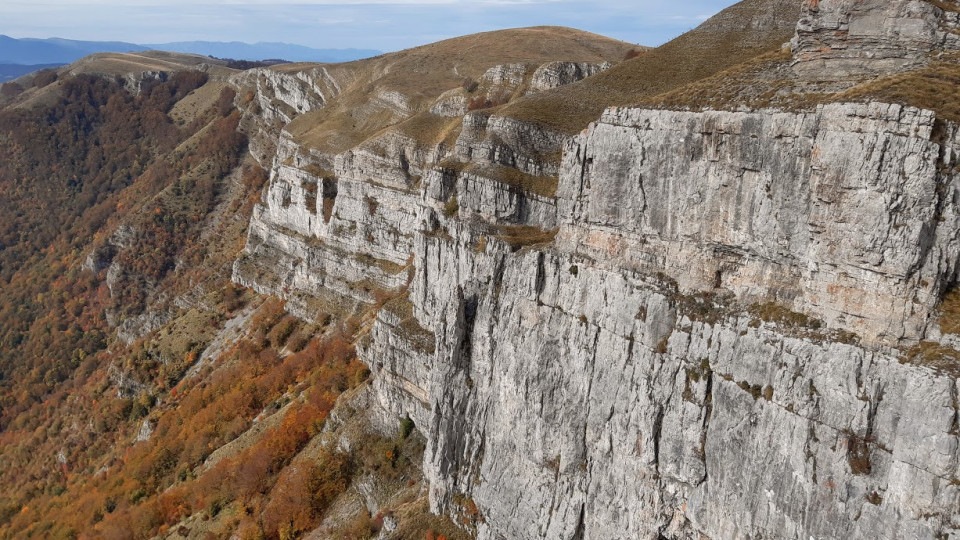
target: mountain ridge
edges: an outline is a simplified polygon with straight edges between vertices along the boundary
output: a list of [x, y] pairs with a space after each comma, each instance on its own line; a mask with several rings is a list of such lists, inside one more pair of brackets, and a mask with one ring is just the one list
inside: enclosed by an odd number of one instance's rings
[[139, 44], [117, 41], [89, 41], [58, 38], [14, 38], [0, 34], [0, 63], [23, 65], [54, 64], [68, 64], [92, 53], [117, 52], [141, 52], [151, 50], [165, 50], [234, 59], [259, 61], [271, 59], [282, 59], [290, 61], [340, 62], [378, 55], [382, 51], [349, 48], [343, 49], [318, 49], [300, 45], [275, 42], [242, 43], [238, 42], [185, 41], [153, 44]]
[[960, 56], [960, 2], [900, 0], [745, 0], [671, 43], [652, 51], [569, 28], [537, 27], [474, 35], [344, 64], [284, 64], [241, 71], [202, 57], [158, 52], [96, 55], [34, 80], [0, 87], [0, 276], [0, 336], [0, 473], [11, 488], [0, 494], [0, 537], [451, 539], [598, 540], [608, 538], [944, 538], [960, 534], [960, 277], [960, 133], [953, 98]]

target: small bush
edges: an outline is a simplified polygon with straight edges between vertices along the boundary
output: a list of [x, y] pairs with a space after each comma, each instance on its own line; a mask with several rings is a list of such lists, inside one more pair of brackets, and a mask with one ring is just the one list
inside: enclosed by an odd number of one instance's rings
[[286, 344], [289, 338], [293, 333], [299, 327], [300, 323], [299, 319], [291, 315], [287, 315], [271, 329], [267, 336], [269, 341], [273, 346], [282, 347]]
[[853, 434], [848, 434], [847, 441], [847, 459], [852, 474], [857, 475], [870, 475], [872, 468], [870, 457], [869, 438], [860, 437]]
[[316, 216], [317, 209], [318, 186], [314, 181], [312, 183], [305, 183], [301, 186], [304, 191], [304, 203], [308, 211]]
[[415, 427], [413, 420], [408, 415], [401, 420], [400, 429], [400, 435], [402, 439], [407, 439], [410, 435]]
[[459, 211], [459, 205], [456, 195], [450, 197], [446, 203], [444, 207], [444, 215], [449, 218], [453, 217], [457, 215]]
[[472, 93], [478, 88], [479, 84], [477, 81], [469, 77], [467, 77], [462, 80], [461, 86], [467, 93]]
[[230, 284], [223, 290], [222, 303], [224, 309], [228, 312], [234, 312], [242, 308], [246, 305], [246, 299], [244, 295], [244, 289]]
[[236, 97], [236, 92], [231, 88], [227, 87], [222, 90], [215, 105], [218, 113], [222, 117], [226, 117], [234, 110], [234, 101]]
[[483, 96], [484, 95], [479, 95], [469, 100], [466, 108], [470, 111], [485, 109], [495, 107], [506, 104], [510, 100], [510, 96], [504, 92], [491, 95]]

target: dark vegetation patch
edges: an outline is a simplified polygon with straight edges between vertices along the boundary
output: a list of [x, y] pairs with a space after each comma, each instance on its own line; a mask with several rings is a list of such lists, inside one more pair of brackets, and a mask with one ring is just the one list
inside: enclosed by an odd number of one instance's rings
[[509, 244], [514, 251], [526, 247], [549, 244], [553, 242], [559, 229], [544, 229], [534, 226], [524, 226], [502, 225], [500, 226], [495, 226], [493, 236]]
[[224, 61], [226, 67], [239, 70], [247, 70], [257, 68], [268, 67], [276, 65], [292, 63], [290, 61], [279, 59], [268, 59], [259, 61], [228, 59], [219, 59], [216, 57], [210, 57], [215, 59]]
[[872, 436], [862, 437], [852, 433], [846, 433], [847, 453], [847, 460], [852, 474], [857, 475], [868, 475], [872, 472], [871, 453], [871, 447], [874, 443]]
[[[7, 300], [0, 309], [0, 427], [9, 427], [11, 420], [67, 380], [85, 359], [104, 348], [107, 330], [103, 310], [122, 305], [128, 314], [143, 306], [144, 291], [137, 281], [162, 277], [171, 270], [178, 255], [192, 262], [203, 256], [199, 249], [191, 251], [194, 227], [214, 202], [216, 178], [234, 167], [246, 141], [235, 131], [237, 116], [207, 119], [214, 124], [191, 152], [175, 157], [168, 155], [175, 146], [201, 129], [201, 123], [177, 129], [166, 114], [176, 101], [206, 81], [205, 74], [181, 73], [166, 82], [149, 85], [136, 97], [114, 82], [85, 75], [63, 81], [63, 96], [57, 103], [41, 109], [0, 111], [0, 211], [6, 217], [0, 221], [0, 289]], [[142, 255], [128, 261], [138, 276], [112, 296], [97, 277], [80, 272], [80, 262], [93, 241], [104, 237], [121, 216], [134, 216], [142, 232], [133, 242]], [[183, 170], [203, 163], [207, 172], [182, 179]], [[173, 184], [170, 197], [153, 199]], [[37, 359], [27, 364], [23, 358]]]

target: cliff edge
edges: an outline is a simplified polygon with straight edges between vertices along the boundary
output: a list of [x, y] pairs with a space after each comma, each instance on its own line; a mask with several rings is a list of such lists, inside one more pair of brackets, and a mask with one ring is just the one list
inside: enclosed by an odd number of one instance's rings
[[[260, 73], [236, 79], [240, 98], [273, 112], [247, 116], [272, 161], [271, 183], [251, 222], [246, 252], [234, 265], [234, 281], [287, 299], [296, 314], [373, 305], [380, 310], [358, 330], [362, 356], [373, 372], [368, 415], [386, 429], [408, 416], [427, 439], [424, 464], [432, 511], [449, 515], [477, 538], [948, 538], [960, 535], [960, 420], [957, 338], [941, 330], [941, 303], [957, 281], [960, 229], [957, 126], [941, 110], [855, 93], [874, 76], [895, 77], [954, 61], [958, 3], [900, 0], [744, 2], [710, 20], [696, 36], [751, 32], [735, 63], [701, 75], [769, 83], [768, 106], [676, 104], [699, 92], [696, 77], [613, 96], [609, 108], [574, 136], [568, 125], [529, 115], [531, 103], [560, 103], [628, 73], [647, 74], [657, 49], [610, 68], [604, 57], [539, 59], [542, 64], [502, 63], [488, 67], [468, 84], [411, 100], [395, 88], [367, 94], [371, 106], [403, 118], [351, 141], [313, 128], [299, 110], [323, 111], [329, 88], [346, 88], [350, 81], [329, 78], [325, 67], [290, 75]], [[617, 100], [645, 101], [671, 91], [672, 106], [631, 106]], [[794, 40], [783, 34], [783, 6], [793, 13]], [[813, 100], [786, 99], [813, 91]]]

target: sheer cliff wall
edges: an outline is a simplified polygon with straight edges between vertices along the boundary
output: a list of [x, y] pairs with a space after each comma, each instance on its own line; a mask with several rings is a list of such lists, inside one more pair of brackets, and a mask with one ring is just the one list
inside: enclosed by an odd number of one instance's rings
[[[361, 329], [361, 354], [372, 370], [373, 415], [388, 429], [408, 415], [428, 439], [425, 462], [433, 511], [450, 514], [480, 538], [947, 538], [960, 535], [960, 388], [955, 370], [918, 361], [929, 348], [950, 352], [957, 338], [941, 335], [937, 321], [943, 294], [956, 283], [960, 225], [956, 127], [930, 111], [883, 103], [837, 103], [799, 112], [778, 110], [695, 112], [612, 108], [581, 134], [569, 139], [514, 119], [462, 110], [448, 96], [437, 101], [436, 111], [465, 114], [456, 144], [429, 144], [395, 133], [336, 156], [332, 166], [281, 132], [268, 193], [253, 217], [247, 251], [234, 267], [234, 280], [289, 299], [291, 308], [307, 317], [315, 309], [383, 302], [377, 318]], [[870, 64], [870, 41], [860, 40], [861, 53], [831, 57], [810, 44], [845, 38], [823, 18], [840, 14], [851, 35], [881, 14], [885, 24], [915, 26], [911, 13], [948, 25], [953, 13], [926, 2], [833, 2], [807, 2], [794, 46], [796, 70], [841, 58], [849, 66]], [[928, 41], [882, 27], [872, 38], [906, 51]], [[866, 69], [907, 69], [926, 53], [905, 56], [891, 53]], [[560, 166], [548, 156], [562, 147]]]

